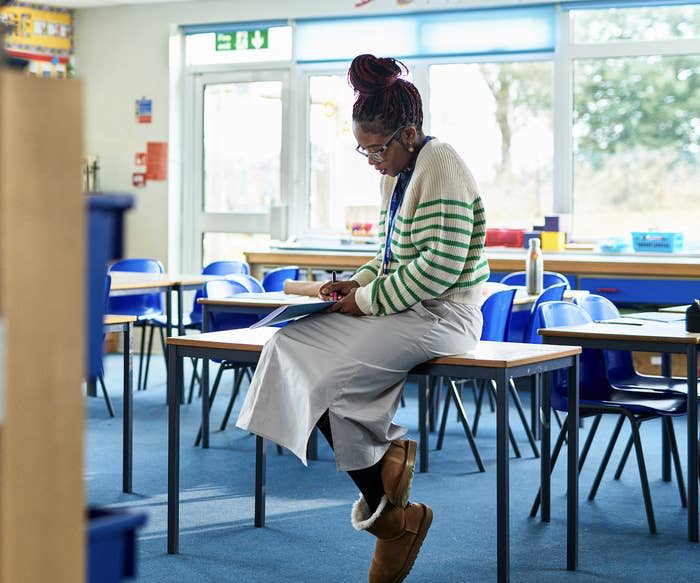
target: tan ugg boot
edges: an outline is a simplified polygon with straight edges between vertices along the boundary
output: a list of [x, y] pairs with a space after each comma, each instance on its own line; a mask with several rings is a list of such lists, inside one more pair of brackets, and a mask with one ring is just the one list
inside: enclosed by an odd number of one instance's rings
[[366, 530], [377, 537], [374, 554], [368, 574], [368, 583], [399, 583], [405, 579], [413, 565], [432, 521], [432, 510], [424, 504], [413, 503], [405, 508], [395, 506], [389, 502], [386, 496], [383, 497], [377, 510], [371, 514], [370, 509], [364, 498], [360, 496], [359, 500], [354, 504], [351, 517], [353, 526], [358, 530]]
[[392, 504], [403, 508], [407, 505], [414, 473], [417, 445], [416, 441], [399, 439], [391, 443], [389, 448], [382, 459], [381, 476], [385, 494]]

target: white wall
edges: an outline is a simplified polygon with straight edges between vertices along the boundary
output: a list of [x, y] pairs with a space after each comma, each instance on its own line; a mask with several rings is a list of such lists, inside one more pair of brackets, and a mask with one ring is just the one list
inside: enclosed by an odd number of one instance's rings
[[[183, 2], [77, 10], [75, 16], [75, 43], [76, 73], [85, 83], [85, 100], [86, 154], [100, 156], [102, 190], [134, 193], [137, 206], [128, 216], [125, 253], [131, 256], [159, 257], [170, 271], [180, 269], [175, 257], [168, 266], [168, 182], [152, 182], [142, 189], [133, 189], [131, 182], [135, 152], [145, 151], [147, 141], [168, 141], [169, 94], [168, 41], [173, 25], [382, 13], [509, 4], [530, 4], [538, 0], [511, 1], [495, 0], [417, 0], [406, 4], [393, 0], [376, 0], [356, 9], [357, 0], [203, 0], [195, 2]], [[153, 120], [151, 124], [138, 124], [135, 120], [135, 100], [144, 96], [153, 100]], [[169, 143], [170, 153], [175, 145]]]

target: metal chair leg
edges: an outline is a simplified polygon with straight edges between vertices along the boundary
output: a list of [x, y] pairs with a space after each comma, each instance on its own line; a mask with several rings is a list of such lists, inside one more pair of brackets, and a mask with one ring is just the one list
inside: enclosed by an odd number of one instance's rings
[[514, 403], [521, 420], [521, 422], [525, 431], [532, 450], [535, 457], [539, 459], [539, 451], [532, 431], [526, 417], [523, 406], [513, 379], [511, 377], [509, 385], [509, 389]]
[[682, 507], [687, 509], [687, 500], [685, 483], [674, 429], [672, 417], [665, 417], [661, 420], [664, 424], [670, 448], [676, 476]]
[[139, 326], [141, 329], [140, 352], [139, 359], [139, 367], [137, 387], [137, 391], [142, 390], [142, 380], [143, 364], [145, 349], [145, 344], [147, 329], [145, 326]]
[[154, 332], [154, 326], [150, 326], [150, 331], [148, 345], [143, 383], [142, 390], [146, 390], [151, 357]]
[[445, 397], [438, 436], [436, 447], [436, 450], [441, 450], [443, 442], [445, 431], [447, 419], [451, 398], [451, 392], [448, 390]]
[[451, 393], [457, 409], [467, 438], [472, 452], [480, 472], [484, 472], [485, 468], [473, 435], [468, 422], [456, 385], [451, 379], [448, 384], [448, 389]]
[[[193, 393], [195, 381], [200, 377], [197, 373], [197, 368], [199, 360], [198, 358], [193, 358], [192, 361], [193, 365], [193, 369], [188, 393], [187, 404], [191, 404], [193, 397]], [[201, 379], [198, 381], [201, 382]]]
[[646, 468], [639, 431], [639, 423], [631, 414], [629, 418], [631, 425], [640, 479], [649, 529], [652, 534], [656, 534], [656, 526]]
[[[508, 431], [509, 435], [509, 440], [515, 456], [516, 457], [521, 459], [522, 455], [518, 445], [509, 423]], [[496, 395], [495, 382], [491, 381], [489, 385], [489, 391], [486, 392], [495, 399]]]
[[[224, 370], [224, 363], [222, 363], [219, 368], [212, 390], [209, 401], [209, 405], [210, 411], [213, 404], [220, 382], [221, 377]], [[202, 438], [202, 428], [201, 423], [195, 440], [195, 447], [199, 446], [201, 442]], [[211, 413], [209, 411], [207, 414]]]
[[596, 494], [608, 463], [615, 445], [624, 421], [624, 416], [620, 415], [619, 419], [615, 427], [611, 438], [609, 442], [588, 496], [588, 500], [593, 500]]
[[[564, 442], [564, 438], [567, 430], [567, 420], [565, 420], [557, 438], [550, 462], [550, 466], [549, 470], [550, 474], [553, 472], [555, 465]], [[541, 503], [541, 487], [540, 487], [532, 504], [530, 512], [530, 516], [534, 518], [537, 514]]]
[[103, 375], [99, 375], [98, 379], [107, 409], [110, 417], [114, 417], [115, 416], [113, 407], [108, 393], [105, 385]]
[[476, 402], [476, 407], [474, 417], [473, 428], [473, 432], [475, 436], [477, 433], [479, 420], [480, 420], [484, 393], [485, 391], [485, 380], [476, 381], [478, 385], [478, 396]]
[[626, 444], [625, 448], [618, 464], [618, 466], [614, 475], [614, 480], [619, 480], [621, 476], [632, 448], [633, 446], [633, 439], [631, 435]]
[[225, 414], [220, 427], [221, 432], [225, 430], [235, 401], [240, 390], [241, 384], [243, 379], [244, 373], [239, 367], [234, 370], [234, 382], [231, 396], [229, 400]]

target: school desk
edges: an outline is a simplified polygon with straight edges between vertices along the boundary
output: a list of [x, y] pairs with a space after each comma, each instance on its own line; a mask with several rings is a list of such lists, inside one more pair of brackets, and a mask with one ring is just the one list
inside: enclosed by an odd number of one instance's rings
[[[527, 344], [483, 342], [470, 354], [437, 358], [417, 367], [410, 373], [420, 375], [419, 412], [421, 467], [427, 470], [427, 423], [426, 378], [434, 375], [458, 378], [479, 378], [495, 380], [497, 387], [497, 569], [499, 582], [509, 581], [509, 511], [508, 382], [510, 377], [541, 374], [560, 369], [568, 369], [570, 416], [568, 439], [569, 446], [567, 472], [567, 569], [576, 570], [578, 559], [578, 361], [581, 348]], [[264, 344], [279, 329], [262, 327], [257, 329], [242, 329], [168, 338], [168, 506], [167, 553], [179, 553], [179, 486], [180, 410], [183, 376], [183, 362], [185, 358], [223, 359], [246, 365], [254, 365], [258, 360]], [[265, 439], [256, 436], [255, 493], [254, 526], [263, 527], [265, 519]], [[548, 521], [550, 504], [549, 447], [542, 457], [541, 473], [543, 500], [542, 521]], [[549, 444], [550, 428], [547, 422], [543, 427], [543, 443]], [[545, 402], [550, 383], [546, 379], [543, 385]], [[203, 422], [207, 387], [203, 383]], [[543, 419], [548, 420], [548, 412], [543, 411]]]

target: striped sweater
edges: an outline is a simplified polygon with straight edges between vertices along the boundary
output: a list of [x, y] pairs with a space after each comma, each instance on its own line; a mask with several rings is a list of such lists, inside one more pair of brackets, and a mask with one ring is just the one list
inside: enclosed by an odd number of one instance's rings
[[442, 298], [457, 302], [478, 305], [481, 299], [481, 283], [489, 278], [489, 265], [483, 253], [486, 229], [484, 208], [475, 180], [464, 162], [450, 145], [431, 139], [420, 151], [413, 174], [396, 217], [391, 244], [392, 257], [387, 276], [380, 273], [384, 255], [385, 221], [397, 177], [384, 176], [381, 181], [382, 203], [379, 227], [380, 248], [374, 258], [359, 268], [352, 278], [360, 284], [355, 296], [358, 307], [366, 314], [385, 315], [400, 312], [423, 300]]

